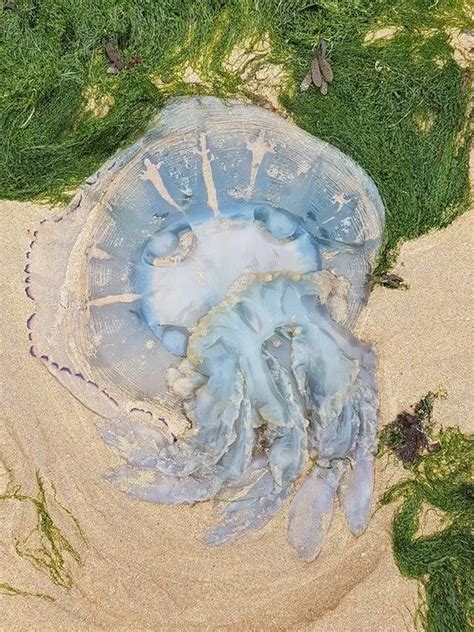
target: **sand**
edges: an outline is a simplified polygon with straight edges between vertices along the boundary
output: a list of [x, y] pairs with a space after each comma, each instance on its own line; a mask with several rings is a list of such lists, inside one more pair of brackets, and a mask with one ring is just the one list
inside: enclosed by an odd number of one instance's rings
[[[396, 632], [413, 629], [412, 616], [417, 604], [417, 585], [400, 577], [391, 555], [390, 526], [393, 506], [376, 512], [366, 533], [357, 539], [350, 535], [337, 509], [324, 552], [311, 564], [300, 561], [286, 543], [284, 512], [263, 531], [224, 548], [205, 548], [200, 539], [212, 520], [211, 505], [167, 507], [132, 500], [106, 484], [101, 476], [117, 462], [95, 432], [98, 417], [73, 398], [28, 351], [26, 321], [33, 307], [23, 290], [25, 256], [32, 230], [53, 210], [29, 204], [0, 203], [1, 223], [0, 268], [1, 300], [1, 388], [0, 458], [11, 470], [12, 479], [33, 494], [35, 470], [56, 487], [59, 500], [72, 511], [89, 539], [86, 547], [63, 516], [59, 522], [82, 555], [82, 564], [68, 563], [74, 582], [70, 591], [56, 586], [13, 551], [12, 537], [27, 534], [34, 524], [34, 514], [22, 503], [0, 503], [0, 580], [32, 592], [43, 592], [56, 598], [53, 603], [34, 597], [0, 595], [1, 630], [37, 630], [291, 630]], [[411, 286], [405, 291], [375, 288], [359, 324], [359, 334], [378, 346], [382, 422], [389, 422], [402, 407], [411, 405], [430, 390], [445, 389], [449, 396], [435, 404], [435, 421], [449, 426], [458, 423], [467, 431], [472, 408], [470, 375], [473, 301], [470, 270], [474, 215], [471, 211], [448, 228], [402, 246], [397, 269]], [[377, 494], [400, 473], [379, 461], [377, 471]]]

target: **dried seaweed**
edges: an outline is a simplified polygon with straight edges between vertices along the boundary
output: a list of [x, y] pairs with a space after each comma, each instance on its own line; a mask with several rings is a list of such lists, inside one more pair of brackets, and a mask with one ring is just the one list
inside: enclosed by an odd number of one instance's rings
[[117, 45], [115, 41], [108, 41], [105, 46], [105, 53], [110, 65], [107, 71], [112, 74], [116, 74], [121, 71], [124, 65], [122, 59], [122, 54]]
[[413, 407], [413, 412], [405, 411], [398, 414], [395, 420], [384, 427], [380, 434], [380, 451], [389, 450], [405, 465], [409, 465], [418, 461], [426, 450], [433, 452], [439, 447], [439, 442], [431, 442], [433, 401], [441, 395], [430, 392]]
[[380, 285], [392, 289], [408, 289], [408, 285], [405, 283], [403, 278], [398, 275], [391, 273], [387, 274], [381, 275], [369, 275], [368, 279], [369, 285], [371, 289], [376, 285]]

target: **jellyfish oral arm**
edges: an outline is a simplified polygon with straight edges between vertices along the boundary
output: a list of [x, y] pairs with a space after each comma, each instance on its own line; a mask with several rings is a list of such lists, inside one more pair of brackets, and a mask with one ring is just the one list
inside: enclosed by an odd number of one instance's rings
[[[242, 501], [239, 492], [223, 511], [221, 522], [209, 533], [208, 543], [222, 543], [260, 527], [274, 515], [308, 464], [309, 447], [317, 454], [312, 474], [302, 485], [292, 502], [289, 518], [289, 541], [304, 559], [312, 559], [319, 553], [331, 520], [333, 502], [341, 480], [344, 484], [339, 495], [352, 531], [359, 534], [365, 526], [370, 506], [373, 436], [376, 420], [367, 416], [376, 414], [376, 396], [373, 381], [366, 381], [367, 363], [372, 351], [331, 320], [328, 299], [328, 283], [337, 286], [338, 280], [327, 272], [288, 276], [281, 273], [255, 275], [202, 318], [190, 337], [186, 360], [170, 372], [169, 383], [184, 395], [185, 410], [193, 426], [189, 436], [160, 450], [148, 464], [155, 471], [151, 486], [131, 487], [133, 495], [149, 499], [150, 494], [164, 502], [192, 502], [239, 485], [239, 479], [245, 477], [260, 442], [267, 458], [257, 481], [253, 483]], [[190, 485], [187, 478], [191, 476], [201, 484]], [[144, 467], [135, 454], [134, 461], [138, 467]], [[125, 479], [120, 476], [120, 485], [127, 490]]]

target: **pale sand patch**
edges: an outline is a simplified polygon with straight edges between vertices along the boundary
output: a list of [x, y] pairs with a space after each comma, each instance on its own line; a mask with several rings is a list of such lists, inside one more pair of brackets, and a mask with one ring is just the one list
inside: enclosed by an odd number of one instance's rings
[[[357, 540], [349, 534], [338, 509], [324, 551], [311, 565], [299, 560], [286, 543], [286, 519], [282, 513], [263, 531], [225, 548], [206, 548], [200, 538], [213, 519], [210, 505], [168, 507], [131, 500], [104, 482], [102, 476], [115, 462], [113, 455], [97, 436], [95, 425], [100, 419], [72, 397], [28, 351], [26, 320], [33, 306], [24, 293], [24, 257], [33, 231], [51, 210], [31, 204], [0, 203], [2, 233], [0, 270], [2, 335], [0, 457], [27, 491], [34, 492], [34, 472], [37, 467], [46, 479], [56, 485], [59, 499], [74, 513], [89, 539], [90, 548], [77, 544], [84, 558], [82, 567], [71, 565], [75, 584], [70, 593], [56, 587], [14, 554], [10, 537], [29, 531], [32, 518], [22, 506], [0, 506], [0, 579], [28, 591], [45, 592], [57, 598], [54, 604], [30, 597], [0, 597], [3, 630], [80, 631], [101, 630], [261, 630], [301, 630], [394, 632], [413, 629], [409, 613], [416, 609], [416, 584], [400, 577], [392, 558], [390, 540], [391, 506], [375, 514], [366, 533]], [[375, 288], [358, 330], [365, 338], [374, 340], [379, 348], [382, 419], [389, 422], [402, 407], [410, 405], [430, 390], [442, 387], [448, 390], [448, 399], [435, 403], [435, 419], [447, 425], [459, 422], [465, 429], [472, 409], [469, 390], [469, 301], [471, 305], [469, 241], [474, 217], [472, 213], [456, 221], [450, 228], [402, 246], [398, 270], [411, 286], [406, 292]], [[378, 464], [377, 491], [384, 489], [394, 474]]]
[[175, 78], [169, 82], [164, 82], [160, 75], [157, 73], [150, 74], [150, 81], [158, 88], [166, 91], [171, 89], [174, 83], [181, 81], [188, 84], [205, 86], [209, 88], [211, 87], [207, 84], [205, 80], [197, 69], [188, 62], [187, 63], [177, 68], [175, 72]]
[[270, 40], [268, 34], [259, 42], [255, 42], [248, 38], [233, 48], [224, 63], [225, 70], [233, 73], [242, 80], [245, 90], [262, 99], [262, 107], [266, 104], [278, 111], [282, 110], [279, 100], [281, 93], [290, 86], [290, 75], [284, 64], [269, 62], [272, 52]]
[[111, 94], [105, 93], [101, 93], [99, 85], [91, 85], [85, 90], [83, 95], [85, 102], [84, 110], [91, 113], [98, 118], [104, 118], [108, 113], [114, 102], [114, 98]]
[[364, 38], [364, 44], [369, 45], [382, 40], [389, 41], [395, 37], [404, 27], [398, 26], [387, 26], [372, 30], [367, 33]]
[[[259, 106], [276, 111], [286, 118], [290, 118], [289, 114], [283, 109], [280, 103], [280, 97], [282, 93], [291, 89], [291, 77], [284, 64], [272, 61], [272, 48], [268, 33], [260, 40], [246, 38], [232, 48], [222, 64], [222, 70], [226, 73], [234, 75], [242, 84], [232, 96], [236, 96], [245, 102], [255, 101]], [[150, 74], [150, 81], [158, 88], [166, 93], [172, 94], [177, 83], [182, 82], [202, 88], [212, 93], [213, 86], [222, 79], [220, 75], [208, 67], [207, 54], [205, 50], [192, 64], [188, 62], [173, 69], [171, 80], [165, 81], [157, 72]]]
[[435, 118], [433, 113], [429, 112], [429, 113], [414, 113], [415, 122], [419, 130], [422, 134], [426, 134], [430, 131], [434, 124]]
[[457, 28], [451, 28], [447, 30], [449, 41], [453, 49], [453, 56], [456, 62], [464, 69], [472, 69], [474, 64], [474, 29], [467, 32], [464, 32]]

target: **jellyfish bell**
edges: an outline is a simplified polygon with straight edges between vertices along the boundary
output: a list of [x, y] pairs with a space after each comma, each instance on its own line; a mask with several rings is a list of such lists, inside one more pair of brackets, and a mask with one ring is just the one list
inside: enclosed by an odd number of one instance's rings
[[[385, 214], [379, 194], [367, 174], [344, 154], [267, 111], [250, 105], [208, 97], [176, 99], [138, 143], [116, 155], [88, 180], [63, 214], [42, 223], [28, 251], [27, 293], [36, 305], [28, 324], [32, 352], [79, 400], [105, 418], [100, 430], [103, 440], [123, 457], [125, 464], [105, 477], [131, 496], [152, 502], [177, 503], [223, 498], [218, 523], [206, 537], [208, 544], [218, 544], [263, 527], [295, 489], [289, 512], [288, 540], [303, 559], [314, 559], [321, 549], [337, 493], [353, 534], [361, 534], [369, 518], [377, 424], [377, 399], [374, 350], [350, 333], [368, 295], [367, 278], [380, 246]], [[309, 469], [309, 474], [297, 490], [297, 483]]]
[[[176, 226], [173, 231], [165, 230], [156, 235], [146, 244], [143, 255], [144, 269], [141, 273], [143, 277], [144, 298], [142, 302], [143, 313], [148, 323], [166, 323], [166, 333], [172, 328], [177, 336], [178, 328], [192, 328], [208, 310], [222, 301], [231, 285], [241, 277], [246, 270], [265, 271], [287, 270], [303, 273], [318, 269], [317, 249], [306, 232], [292, 239], [275, 237], [272, 232], [255, 220], [255, 212], [246, 218], [228, 214], [226, 218], [214, 217], [191, 227]], [[170, 345], [162, 338], [163, 345], [174, 354], [185, 355], [185, 347]], [[273, 230], [280, 234], [289, 228], [281, 220], [273, 218]], [[191, 245], [184, 250], [181, 244], [184, 240], [183, 233]], [[156, 256], [164, 250], [160, 244], [166, 244], [166, 254]], [[271, 211], [271, 215], [283, 215], [278, 211]]]

